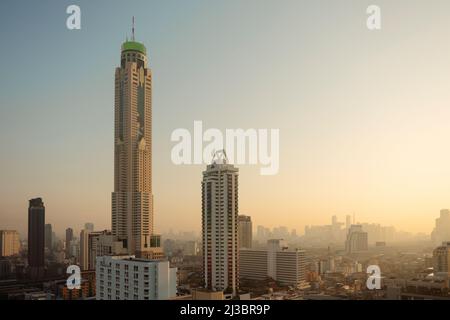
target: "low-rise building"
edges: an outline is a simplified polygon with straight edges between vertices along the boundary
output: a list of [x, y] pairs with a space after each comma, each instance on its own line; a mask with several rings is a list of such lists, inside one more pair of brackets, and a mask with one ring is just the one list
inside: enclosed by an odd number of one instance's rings
[[268, 245], [266, 250], [260, 250], [240, 249], [240, 275], [241, 279], [258, 280], [263, 280], [269, 277], [279, 282], [284, 285], [295, 286], [299, 286], [304, 284], [306, 280], [306, 254], [305, 250], [299, 249], [289, 249], [285, 241], [278, 239], [268, 240]]
[[168, 261], [160, 260], [156, 260], [138, 259], [133, 256], [105, 256], [96, 258], [96, 300], [165, 300], [176, 296], [177, 290], [176, 291], [177, 281], [176, 276], [177, 272], [177, 268], [171, 268]]

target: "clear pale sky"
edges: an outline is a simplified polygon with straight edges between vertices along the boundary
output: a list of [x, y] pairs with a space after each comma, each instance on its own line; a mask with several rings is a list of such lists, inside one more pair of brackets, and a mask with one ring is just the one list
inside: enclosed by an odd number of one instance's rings
[[[28, 198], [42, 196], [46, 206], [46, 219], [59, 232], [70, 226], [79, 230], [84, 222], [92, 221], [97, 229], [110, 228], [110, 202], [113, 185], [113, 91], [114, 71], [119, 62], [121, 44], [130, 33], [131, 16], [136, 15], [136, 38], [146, 44], [154, 77], [153, 89], [154, 189], [156, 231], [200, 230], [201, 214], [200, 183], [204, 166], [174, 166], [170, 160], [171, 132], [177, 128], [193, 129], [193, 120], [202, 120], [206, 128], [280, 128], [280, 173], [275, 176], [259, 176], [259, 166], [240, 166], [240, 212], [252, 216], [255, 225], [275, 226], [286, 225], [302, 232], [305, 225], [329, 223], [331, 215], [337, 214], [341, 220], [354, 212], [360, 222], [375, 222], [413, 232], [430, 232], [441, 208], [450, 207], [450, 2], [446, 0], [353, 0], [277, 1], [273, 0], [181, 1], [121, 1], [1, 0], [0, 5], [0, 40], [2, 44], [0, 64], [0, 227], [26, 231]], [[366, 7], [371, 4], [380, 5], [382, 12], [382, 31], [370, 32], [366, 27]], [[66, 30], [66, 6], [78, 3], [82, 12], [82, 30]]]

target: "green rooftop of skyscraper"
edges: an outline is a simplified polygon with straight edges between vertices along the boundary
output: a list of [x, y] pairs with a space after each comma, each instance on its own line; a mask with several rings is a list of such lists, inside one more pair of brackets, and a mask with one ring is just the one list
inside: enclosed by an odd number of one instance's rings
[[147, 52], [145, 47], [144, 44], [134, 41], [127, 41], [122, 44], [122, 51], [137, 51], [146, 55]]

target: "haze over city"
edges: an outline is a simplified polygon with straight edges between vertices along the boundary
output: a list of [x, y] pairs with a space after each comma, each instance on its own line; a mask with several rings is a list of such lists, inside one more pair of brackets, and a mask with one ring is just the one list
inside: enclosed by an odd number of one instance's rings
[[239, 166], [239, 213], [252, 215], [254, 224], [270, 227], [285, 225], [302, 233], [305, 226], [327, 224], [332, 216], [356, 215], [358, 221], [392, 225], [403, 231], [431, 233], [440, 209], [450, 207], [448, 182], [450, 178], [448, 136], [450, 65], [450, 31], [446, 27], [450, 5], [447, 1], [434, 1], [432, 7], [425, 1], [377, 1], [384, 11], [382, 32], [370, 33], [365, 26], [367, 1], [286, 1], [282, 2], [240, 1], [213, 2], [209, 1], [165, 2], [133, 1], [133, 5], [117, 1], [77, 1], [83, 9], [83, 24], [78, 33], [66, 30], [64, 11], [68, 1], [42, 1], [32, 10], [26, 10], [29, 1], [0, 2], [0, 38], [7, 50], [0, 62], [0, 141], [2, 148], [0, 161], [1, 227], [26, 234], [28, 199], [42, 196], [46, 207], [46, 218], [61, 235], [67, 226], [80, 227], [89, 220], [99, 228], [110, 229], [113, 182], [113, 139], [114, 69], [118, 64], [121, 44], [130, 33], [130, 16], [136, 16], [136, 38], [146, 44], [153, 75], [153, 187], [156, 231], [200, 231], [202, 165], [176, 166], [170, 160], [172, 130], [179, 128], [193, 129], [194, 120], [200, 120], [210, 128], [280, 128], [280, 170], [276, 176], [260, 176], [258, 166]]

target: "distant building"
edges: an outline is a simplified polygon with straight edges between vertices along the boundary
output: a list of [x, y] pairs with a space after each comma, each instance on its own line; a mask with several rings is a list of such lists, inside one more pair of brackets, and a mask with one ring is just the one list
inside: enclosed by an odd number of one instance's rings
[[80, 233], [80, 252], [79, 261], [81, 270], [86, 271], [84, 270], [89, 270], [89, 234], [89, 230], [83, 229]]
[[368, 250], [368, 236], [367, 232], [364, 232], [361, 225], [351, 225], [351, 226], [348, 232], [347, 237], [345, 244], [345, 249], [348, 254], [352, 254], [357, 253], [364, 252]]
[[52, 245], [51, 243], [52, 248], [56, 248], [54, 247], [56, 246], [58, 242], [58, 237], [57, 239], [55, 231], [52, 231]]
[[48, 250], [52, 251], [53, 245], [53, 236], [52, 225], [50, 224], [45, 224], [45, 246]]
[[446, 242], [443, 242], [441, 246], [437, 247], [433, 252], [434, 270], [435, 275], [436, 274], [440, 274], [450, 276], [450, 241]]
[[262, 250], [240, 249], [240, 275], [241, 279], [258, 280], [263, 280], [269, 277], [279, 282], [284, 285], [295, 286], [300, 286], [306, 282], [306, 254], [305, 250], [299, 249], [289, 249], [285, 240], [273, 239], [268, 241], [267, 246], [267, 250]]
[[262, 241], [267, 241], [271, 236], [271, 234], [270, 229], [263, 226], [257, 226], [257, 230], [256, 235], [257, 240]]
[[95, 268], [96, 264], [94, 259], [99, 256], [112, 255], [121, 255], [127, 253], [127, 249], [123, 246], [123, 242], [118, 240], [112, 233], [111, 231], [102, 231], [97, 234], [92, 232], [89, 239], [90, 243], [89, 245], [90, 251], [89, 266]]
[[100, 256], [111, 255], [119, 255], [126, 254], [127, 252], [126, 248], [123, 247], [123, 242], [118, 240], [112, 235], [111, 231], [106, 230], [102, 231], [95, 231], [91, 232], [87, 230], [82, 230], [80, 234], [80, 268], [83, 270], [95, 270], [96, 264], [96, 257]]
[[28, 256], [29, 274], [32, 279], [39, 279], [44, 276], [45, 258], [44, 254], [45, 252], [45, 209], [44, 204], [41, 198], [37, 198], [29, 200], [28, 219]]
[[84, 229], [90, 232], [93, 232], [94, 230], [94, 224], [92, 223], [85, 223], [85, 225]]
[[442, 209], [440, 212], [440, 217], [435, 220], [435, 227], [431, 234], [431, 237], [434, 244], [438, 245], [444, 242], [449, 241], [450, 241], [450, 210], [446, 209]]
[[226, 291], [234, 296], [237, 294], [239, 283], [239, 265], [238, 260], [239, 256], [238, 237], [238, 169], [228, 163], [226, 155], [224, 151], [215, 154], [212, 162], [203, 173], [202, 190], [202, 215], [203, 273], [204, 285], [206, 289], [213, 291]]
[[350, 229], [351, 223], [351, 215], [346, 215], [346, 228], [347, 230]]
[[241, 249], [239, 257], [240, 271], [240, 280], [244, 279], [255, 280], [264, 280], [268, 278], [268, 250], [263, 250]]
[[73, 239], [73, 229], [71, 228], [67, 228], [66, 231], [66, 240], [65, 244], [66, 248], [66, 258], [70, 258], [72, 256], [71, 247], [71, 243]]
[[17, 231], [13, 230], [0, 230], [0, 257], [7, 257], [9, 256], [18, 255], [20, 250], [20, 243], [19, 234]]
[[251, 216], [239, 215], [238, 219], [239, 223], [238, 227], [239, 237], [239, 247], [242, 248], [251, 248], [252, 246], [252, 225]]
[[70, 248], [70, 263], [75, 264], [79, 264], [80, 254], [80, 243], [78, 238], [74, 237], [75, 238], [71, 241]]
[[189, 241], [186, 241], [184, 244], [183, 249], [183, 253], [184, 255], [188, 255], [195, 256], [199, 254], [199, 246], [197, 241], [193, 240]]
[[336, 265], [335, 260], [333, 256], [330, 256], [325, 259], [320, 259], [317, 263], [317, 270], [318, 274], [322, 275], [327, 273], [331, 272], [331, 273], [336, 271]]
[[166, 300], [170, 298], [176, 297], [176, 292], [177, 280], [176, 276], [177, 272], [177, 268], [169, 268], [169, 261], [157, 260], [136, 259], [134, 256], [105, 256], [101, 257], [97, 257], [96, 268], [96, 300]]

